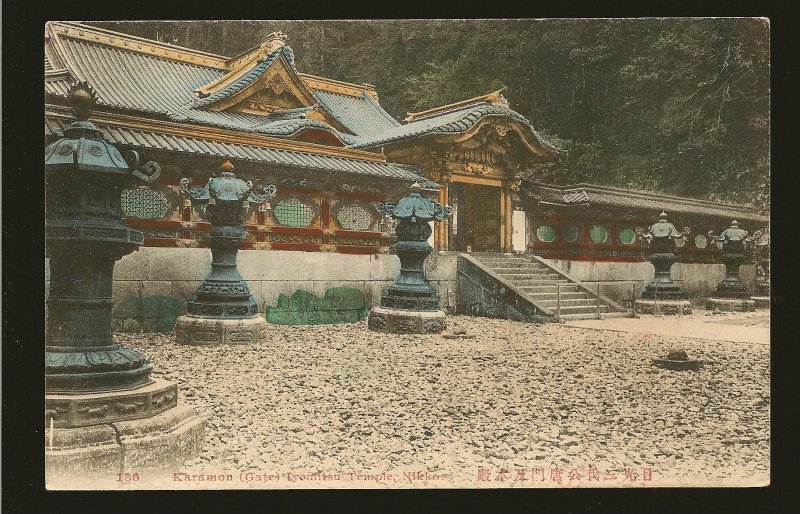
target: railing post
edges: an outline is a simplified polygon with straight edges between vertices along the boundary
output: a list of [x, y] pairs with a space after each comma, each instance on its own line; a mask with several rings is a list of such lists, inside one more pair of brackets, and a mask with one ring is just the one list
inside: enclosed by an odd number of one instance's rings
[[560, 324], [560, 310], [561, 306], [560, 289], [561, 285], [560, 283], [556, 283], [557, 287], [557, 306], [556, 319]]
[[596, 298], [597, 319], [601, 319], [600, 312], [600, 290], [601, 286], [599, 281], [597, 287], [597, 300]]

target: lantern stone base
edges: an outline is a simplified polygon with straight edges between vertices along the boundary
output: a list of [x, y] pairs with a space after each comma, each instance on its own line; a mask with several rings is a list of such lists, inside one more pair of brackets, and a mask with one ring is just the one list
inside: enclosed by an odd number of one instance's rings
[[114, 488], [119, 480], [119, 473], [137, 473], [135, 480], [151, 480], [161, 476], [166, 478], [186, 462], [199, 456], [202, 451], [206, 419], [196, 415], [191, 406], [181, 405], [149, 418], [98, 424], [74, 428], [52, 428], [45, 426], [45, 464], [46, 484], [48, 489], [97, 489]]
[[729, 312], [744, 311], [751, 311], [755, 310], [755, 302], [749, 298], [708, 298], [706, 305], [706, 310], [716, 310]]
[[770, 296], [753, 296], [749, 297], [755, 302], [755, 309], [766, 309], [770, 308], [771, 301]]
[[176, 342], [180, 344], [201, 345], [256, 343], [267, 338], [268, 324], [261, 315], [250, 318], [236, 319], [207, 318], [188, 315], [177, 318], [174, 330]]
[[654, 300], [640, 299], [635, 301], [635, 309], [638, 314], [679, 315], [688, 314], [692, 313], [691, 303], [687, 300]]
[[441, 333], [446, 328], [446, 315], [442, 310], [432, 311], [415, 311], [396, 309], [377, 306], [371, 309], [368, 319], [368, 326], [370, 330], [389, 333], [410, 334], [422, 334]]

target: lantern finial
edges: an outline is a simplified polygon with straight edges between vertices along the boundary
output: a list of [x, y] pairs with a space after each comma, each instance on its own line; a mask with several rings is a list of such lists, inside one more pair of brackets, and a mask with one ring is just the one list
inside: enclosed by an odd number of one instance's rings
[[91, 85], [86, 81], [80, 81], [69, 88], [67, 95], [68, 99], [72, 107], [76, 118], [80, 121], [88, 120], [94, 109], [97, 104], [97, 95]]

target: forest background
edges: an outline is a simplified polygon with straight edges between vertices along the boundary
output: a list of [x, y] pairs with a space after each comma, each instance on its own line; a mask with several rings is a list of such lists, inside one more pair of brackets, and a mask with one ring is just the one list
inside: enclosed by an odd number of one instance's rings
[[92, 22], [104, 28], [228, 56], [236, 55], [261, 43], [271, 31], [286, 32], [300, 72], [354, 82], [375, 84], [383, 108], [400, 121], [408, 111], [417, 111], [502, 89], [512, 108], [527, 117], [539, 133], [560, 150], [560, 162], [531, 165], [525, 174], [535, 181], [562, 184], [585, 182], [748, 204], [765, 214], [769, 211], [770, 64], [769, 53], [769, 22], [764, 19], [646, 19], [299, 21]]

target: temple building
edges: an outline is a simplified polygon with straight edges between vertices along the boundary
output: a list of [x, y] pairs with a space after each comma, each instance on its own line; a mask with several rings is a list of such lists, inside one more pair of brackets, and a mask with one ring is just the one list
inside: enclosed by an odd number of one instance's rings
[[[144, 232], [144, 247], [176, 251], [206, 248], [210, 228], [199, 211], [178, 193], [182, 176], [202, 185], [228, 159], [236, 166], [236, 175], [261, 187], [274, 183], [279, 191], [270, 204], [249, 213], [243, 250], [273, 250], [261, 254], [249, 280], [273, 280], [262, 270], [279, 262], [297, 262], [280, 252], [302, 252], [312, 271], [301, 269], [293, 282], [281, 275], [279, 293], [289, 295], [305, 278], [323, 285], [313, 291], [321, 296], [328, 286], [352, 285], [374, 301], [396, 272], [396, 265], [376, 264], [378, 256], [388, 253], [393, 237], [391, 220], [383, 217], [373, 205], [402, 197], [416, 181], [429, 197], [454, 208], [453, 217], [436, 225], [430, 242], [444, 264], [429, 276], [446, 290], [442, 296], [449, 305], [455, 305], [457, 252], [525, 253], [562, 260], [646, 262], [646, 248], [634, 236], [636, 226], [648, 226], [663, 209], [678, 226], [691, 226], [693, 239], [681, 253], [686, 262], [713, 263], [719, 250], [702, 237], [709, 229], [720, 230], [735, 217], [750, 232], [766, 226], [767, 219], [744, 207], [650, 193], [589, 185], [559, 186], [523, 181], [521, 172], [536, 161], [558, 161], [558, 150], [542, 138], [526, 118], [512, 109], [501, 91], [412, 114], [399, 122], [381, 107], [375, 86], [304, 74], [283, 33], [271, 33], [261, 45], [231, 58], [71, 22], [49, 22], [45, 29], [45, 133], [48, 142], [57, 138], [73, 118], [66, 101], [66, 90], [77, 81], [87, 81], [97, 94], [99, 104], [91, 120], [120, 151], [131, 149], [162, 166], [158, 184], [126, 190], [121, 198], [126, 223]], [[190, 285], [157, 287], [160, 296], [181, 299]], [[354, 269], [373, 266], [363, 277], [344, 273], [307, 277], [322, 270]], [[258, 304], [275, 304], [274, 294], [263, 291]], [[353, 259], [309, 257], [309, 252], [349, 256]], [[196, 282], [203, 277], [192, 275], [176, 281]], [[191, 261], [187, 253], [176, 258], [176, 263]], [[147, 283], [163, 280], [151, 272]]]

